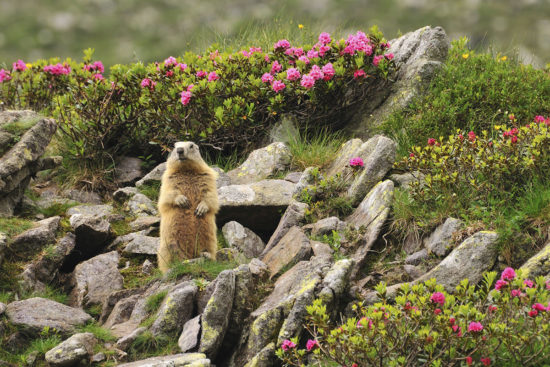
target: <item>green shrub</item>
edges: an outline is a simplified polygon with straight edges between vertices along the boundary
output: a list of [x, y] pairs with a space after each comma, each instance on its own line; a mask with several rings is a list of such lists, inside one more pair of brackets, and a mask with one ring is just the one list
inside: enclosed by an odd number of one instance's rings
[[496, 283], [497, 272], [486, 273], [481, 287], [477, 288], [464, 279], [452, 295], [446, 293], [441, 285], [437, 285], [435, 279], [414, 286], [404, 285], [395, 299], [395, 303], [389, 303], [385, 296], [386, 288], [383, 282], [376, 287], [381, 302], [368, 306], [361, 304], [355, 306], [358, 317], [348, 319], [338, 326], [331, 323], [325, 305], [319, 299], [306, 309], [309, 314], [307, 328], [312, 337], [305, 345], [306, 349], [298, 349], [298, 339], [284, 340], [277, 354], [287, 366], [302, 366], [307, 357], [313, 358], [309, 362], [325, 365], [332, 363], [348, 366], [488, 366], [540, 366], [550, 364], [550, 281], [540, 277], [534, 281], [526, 279], [511, 268], [507, 268]]
[[404, 110], [391, 115], [381, 129], [400, 143], [400, 153], [404, 154], [413, 145], [423, 144], [429, 137], [446, 136], [455, 133], [457, 129], [468, 131], [492, 130], [493, 124], [501, 124], [511, 112], [520, 120], [525, 121], [536, 115], [550, 115], [550, 73], [532, 67], [498, 54], [494, 56], [489, 53], [478, 53], [467, 48], [467, 40], [463, 38], [452, 42], [448, 58], [444, 66], [431, 83], [426, 95], [416, 99]]
[[235, 268], [238, 264], [233, 261], [215, 261], [208, 259], [201, 259], [197, 261], [193, 261], [185, 260], [174, 263], [170, 269], [166, 274], [165, 277], [170, 280], [174, 280], [179, 279], [184, 276], [188, 275], [194, 278], [204, 278], [208, 280], [214, 280], [222, 271]]

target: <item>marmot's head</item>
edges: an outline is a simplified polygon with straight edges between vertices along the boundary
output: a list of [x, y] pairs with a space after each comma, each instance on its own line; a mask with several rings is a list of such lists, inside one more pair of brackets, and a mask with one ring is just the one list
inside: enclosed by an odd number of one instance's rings
[[198, 146], [192, 142], [176, 142], [172, 151], [168, 159], [172, 163], [178, 163], [184, 165], [192, 165], [195, 163], [204, 163], [204, 162], [200, 154]]

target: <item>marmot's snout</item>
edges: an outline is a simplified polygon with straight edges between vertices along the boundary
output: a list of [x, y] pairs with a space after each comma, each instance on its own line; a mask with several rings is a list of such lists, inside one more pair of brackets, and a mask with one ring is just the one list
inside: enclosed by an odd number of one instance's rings
[[177, 148], [176, 149], [176, 155], [179, 160], [185, 160], [187, 158], [185, 153], [185, 149], [183, 147], [179, 147]]

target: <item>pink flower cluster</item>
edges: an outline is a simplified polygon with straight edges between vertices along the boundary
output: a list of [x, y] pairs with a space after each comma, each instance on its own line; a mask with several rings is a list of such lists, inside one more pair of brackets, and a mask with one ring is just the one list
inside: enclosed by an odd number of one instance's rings
[[4, 82], [5, 81], [9, 81], [11, 79], [10, 72], [8, 70], [0, 69], [0, 83]]
[[290, 48], [290, 42], [288, 41], [289, 40], [284, 39], [280, 40], [275, 43], [273, 48], [276, 50], [281, 49], [285, 50], [289, 48]]
[[359, 52], [362, 52], [369, 56], [372, 54], [373, 50], [372, 46], [370, 44], [370, 39], [363, 32], [359, 31], [354, 35], [350, 34], [346, 41], [346, 46], [343, 52], [345, 54], [354, 55]]
[[200, 70], [196, 72], [196, 77], [198, 78], [202, 78], [207, 76], [207, 72], [202, 70]]
[[280, 91], [284, 89], [285, 89], [286, 85], [281, 81], [279, 80], [277, 80], [273, 82], [272, 85], [273, 90], [278, 93]]
[[52, 75], [66, 75], [70, 74], [71, 70], [71, 68], [67, 65], [66, 65], [58, 63], [57, 64], [44, 66], [43, 70], [48, 73]]
[[318, 341], [316, 340], [309, 339], [306, 344], [306, 348], [309, 352], [310, 351], [317, 346], [319, 346]]
[[437, 304], [444, 305], [445, 301], [445, 296], [443, 293], [439, 292], [435, 292], [431, 295], [430, 300], [430, 301]]
[[271, 69], [271, 74], [275, 74], [281, 71], [282, 70], [282, 66], [277, 60], [273, 62]]
[[141, 87], [144, 88], [149, 88], [150, 90], [154, 90], [157, 83], [148, 78], [144, 78], [141, 83]]
[[286, 350], [292, 349], [296, 347], [296, 344], [290, 340], [286, 339], [287, 340], [284, 340], [281, 346], [281, 347], [283, 350], [284, 351], [288, 351]]
[[96, 61], [90, 64], [85, 64], [83, 68], [83, 70], [91, 72], [99, 73], [103, 73], [104, 71], [104, 66], [101, 61]]
[[546, 118], [540, 115], [536, 115], [538, 116], [535, 116], [534, 121], [536, 123], [544, 123], [548, 126], [550, 126], [550, 117]]
[[468, 332], [481, 332], [483, 329], [483, 325], [479, 322], [470, 322], [469, 326], [468, 327]]
[[171, 56], [164, 60], [164, 66], [166, 67], [170, 66], [174, 66], [178, 64], [178, 63], [175, 57]]
[[192, 95], [191, 91], [194, 86], [193, 84], [192, 84], [188, 86], [187, 89], [181, 92], [181, 102], [184, 106], [189, 104], [189, 103], [191, 99]]
[[364, 163], [361, 157], [357, 157], [350, 159], [349, 163], [351, 167], [363, 167], [364, 165]]
[[213, 71], [208, 74], [208, 81], [211, 82], [212, 82], [219, 79], [219, 77], [216, 72]]
[[16, 71], [23, 71], [27, 69], [27, 67], [24, 61], [20, 59], [18, 61], [13, 63], [13, 70]]
[[298, 69], [294, 68], [290, 68], [286, 70], [287, 79], [290, 81], [294, 81], [300, 79], [301, 75]]
[[249, 51], [243, 50], [241, 52], [243, 55], [244, 56], [248, 58], [255, 53], [261, 53], [262, 51], [262, 49], [260, 48], [251, 47], [250, 46]]
[[517, 133], [518, 135], [519, 131], [517, 128], [513, 128], [511, 129], [503, 132], [503, 138], [510, 137], [510, 141], [514, 144], [517, 143], [518, 138], [517, 137]]

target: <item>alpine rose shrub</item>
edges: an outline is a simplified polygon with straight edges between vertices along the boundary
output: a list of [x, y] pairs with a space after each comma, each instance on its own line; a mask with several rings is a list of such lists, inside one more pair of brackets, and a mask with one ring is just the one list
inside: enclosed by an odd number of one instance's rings
[[[381, 301], [369, 306], [360, 303], [353, 306], [358, 318], [350, 318], [339, 324], [332, 323], [325, 304], [319, 299], [306, 309], [308, 313], [306, 328], [310, 335], [304, 345], [296, 338], [292, 339], [293, 349], [288, 348], [288, 341], [284, 341], [276, 353], [286, 366], [320, 365], [365, 366], [542, 366], [550, 364], [550, 295], [544, 278], [525, 279], [521, 272], [508, 268], [502, 274], [500, 280], [507, 279], [506, 284], [496, 288], [497, 272], [484, 273], [484, 280], [478, 288], [464, 279], [452, 294], [448, 294], [434, 279], [412, 286], [405, 284], [391, 304], [385, 297], [387, 287], [382, 283], [375, 288]], [[512, 290], [520, 290], [520, 296], [512, 297]]]

